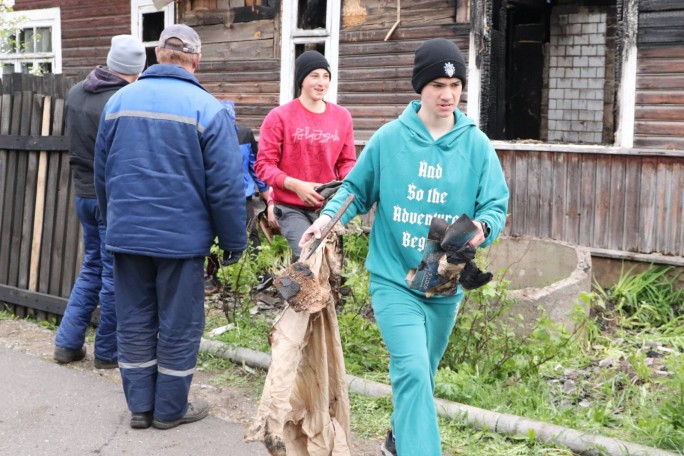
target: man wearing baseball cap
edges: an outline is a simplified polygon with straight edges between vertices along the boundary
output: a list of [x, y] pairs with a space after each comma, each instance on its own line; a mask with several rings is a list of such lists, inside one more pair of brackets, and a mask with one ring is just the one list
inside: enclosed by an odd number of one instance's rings
[[366, 264], [370, 277], [371, 300], [375, 318], [390, 354], [390, 374], [394, 403], [391, 428], [381, 449], [384, 456], [409, 455], [442, 456], [437, 417], [433, 398], [435, 373], [448, 344], [465, 287], [469, 289], [485, 284], [491, 277], [477, 270], [482, 275], [474, 286], [463, 280], [464, 274], [450, 288], [431, 293], [412, 288], [405, 278], [411, 269], [418, 267], [423, 257], [433, 219], [446, 225], [465, 215], [475, 220], [476, 232], [470, 239], [467, 254], [446, 255], [447, 261], [457, 266], [473, 259], [476, 247], [489, 245], [497, 238], [505, 223], [509, 193], [499, 160], [489, 139], [457, 108], [466, 82], [466, 66], [460, 50], [452, 41], [440, 38], [425, 41], [415, 52], [412, 84], [421, 99], [409, 103], [399, 118], [383, 126], [373, 135], [335, 196], [324, 208], [321, 216], [304, 235], [300, 245], [304, 245], [311, 237], [320, 237], [320, 232], [350, 193], [355, 195], [354, 201], [341, 219], [344, 224], [357, 214], [365, 214], [375, 205], [376, 209]]
[[95, 153], [95, 185], [100, 208], [107, 225], [106, 246], [113, 253], [118, 325], [118, 357], [126, 400], [131, 414], [130, 427], [169, 429], [181, 424], [197, 421], [208, 415], [208, 404], [200, 400], [189, 402], [188, 398], [204, 326], [204, 297], [203, 276], [204, 260], [216, 235], [224, 252], [224, 265], [236, 262], [246, 247], [245, 210], [241, 154], [233, 122], [219, 101], [203, 88], [194, 75], [201, 58], [201, 40], [195, 31], [186, 25], [176, 24], [163, 29], [155, 52], [158, 62], [143, 73], [136, 84], [126, 87], [108, 101], [101, 119]]

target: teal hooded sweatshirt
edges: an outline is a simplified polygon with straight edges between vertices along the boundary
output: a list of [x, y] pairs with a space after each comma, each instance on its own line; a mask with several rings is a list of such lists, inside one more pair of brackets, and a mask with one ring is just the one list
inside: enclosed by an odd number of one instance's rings
[[[340, 221], [345, 224], [358, 214], [365, 214], [377, 203], [366, 264], [371, 280], [406, 289], [405, 277], [410, 268], [417, 268], [422, 258], [432, 217], [440, 217], [451, 223], [463, 214], [487, 223], [491, 231], [482, 247], [489, 245], [497, 238], [505, 224], [509, 192], [498, 157], [490, 141], [472, 120], [456, 109], [454, 113], [456, 122], [453, 129], [435, 141], [418, 116], [420, 101], [412, 101], [398, 118], [383, 126], [372, 136], [334, 198], [327, 204], [322, 213], [333, 216], [350, 193], [355, 194], [355, 199]], [[456, 295], [448, 297], [437, 296], [429, 298], [430, 302], [449, 303], [460, 301], [464, 292], [460, 288]], [[409, 290], [426, 300], [425, 293], [415, 290]]]

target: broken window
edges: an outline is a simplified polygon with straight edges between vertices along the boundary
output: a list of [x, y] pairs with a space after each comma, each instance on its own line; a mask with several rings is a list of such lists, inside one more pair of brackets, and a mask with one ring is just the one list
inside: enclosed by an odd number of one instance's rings
[[538, 140], [550, 142], [597, 144], [612, 144], [615, 126], [614, 113], [616, 93], [618, 82], [616, 66], [617, 0], [491, 0], [491, 48], [484, 84], [482, 123], [485, 130], [492, 139], [511, 140]]

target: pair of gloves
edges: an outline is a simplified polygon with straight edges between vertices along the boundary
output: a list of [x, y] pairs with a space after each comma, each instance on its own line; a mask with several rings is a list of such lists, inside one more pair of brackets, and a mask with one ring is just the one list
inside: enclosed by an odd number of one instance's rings
[[443, 246], [446, 254], [447, 262], [454, 265], [461, 264], [465, 265], [459, 276], [459, 283], [463, 289], [468, 290], [479, 288], [491, 281], [493, 277], [492, 273], [488, 272], [484, 272], [479, 269], [475, 262], [476, 249], [469, 244], [465, 243], [460, 249], [455, 249], [449, 246]]

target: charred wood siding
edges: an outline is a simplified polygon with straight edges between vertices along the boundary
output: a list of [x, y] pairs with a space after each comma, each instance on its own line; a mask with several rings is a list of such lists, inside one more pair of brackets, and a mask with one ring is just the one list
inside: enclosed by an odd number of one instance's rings
[[684, 150], [684, 75], [684, 8], [681, 1], [643, 0], [639, 3], [638, 64], [634, 147]]
[[15, 11], [60, 7], [61, 13], [62, 43], [62, 73], [68, 76], [82, 75], [88, 72], [98, 65], [106, 65], [106, 59], [109, 49], [112, 35], [131, 34], [130, 0], [110, 0], [106, 2], [88, 0], [62, 0], [58, 1], [34, 0], [17, 0], [14, 7]]
[[[380, 2], [348, 2], [343, 11], [340, 45], [338, 103], [350, 110], [354, 123], [356, 140], [366, 140], [382, 125], [396, 118], [403, 110], [408, 102], [419, 98], [411, 86], [411, 80], [414, 52], [421, 43], [427, 39], [438, 37], [452, 39], [458, 44], [466, 58], [468, 54], [469, 24], [455, 24], [456, 1], [418, 0], [401, 4], [401, 21], [388, 40], [384, 41], [397, 19], [396, 1]], [[462, 109], [467, 101], [462, 98]]]
[[279, 33], [273, 20], [261, 20], [253, 22], [212, 25], [199, 25], [195, 27], [202, 40], [202, 60], [196, 75], [205, 88], [219, 99], [234, 100], [238, 123], [257, 132], [269, 111], [279, 104], [280, 78], [280, 61], [276, 53], [279, 43], [277, 37]]
[[651, 154], [647, 151], [621, 151], [561, 146], [557, 150], [520, 146], [514, 150], [504, 144], [497, 144], [497, 148], [511, 192], [506, 233], [512, 235], [526, 235], [551, 238], [586, 246], [600, 256], [628, 258], [651, 254], [650, 261], [662, 260], [674, 264], [684, 264], [684, 198], [681, 190], [684, 185], [684, 155], [676, 153], [669, 155]]

